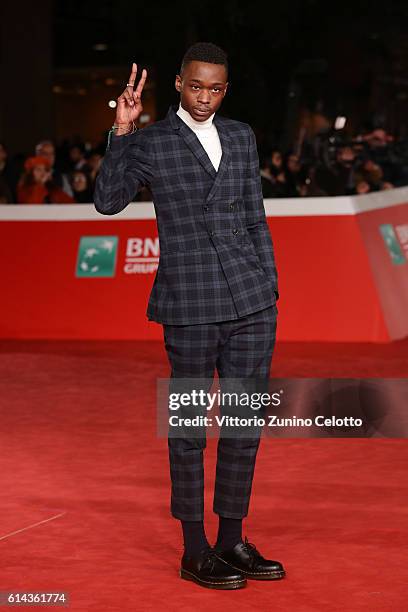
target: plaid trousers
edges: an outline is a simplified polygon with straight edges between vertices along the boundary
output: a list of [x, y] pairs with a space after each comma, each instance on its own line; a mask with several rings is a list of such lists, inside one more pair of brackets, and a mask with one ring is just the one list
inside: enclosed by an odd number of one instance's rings
[[[245, 378], [268, 379], [275, 342], [277, 317], [277, 307], [274, 305], [235, 320], [187, 325], [163, 324], [165, 346], [171, 369], [171, 378], [205, 378], [213, 380], [216, 367], [221, 384], [221, 378]], [[213, 509], [215, 513], [227, 518], [242, 518], [247, 516], [257, 453], [261, 436], [256, 437], [238, 438], [220, 437], [218, 441], [215, 487]], [[204, 478], [203, 451], [206, 446], [205, 432], [203, 438], [168, 437], [171, 484], [171, 515], [181, 520], [198, 521], [204, 519]]]

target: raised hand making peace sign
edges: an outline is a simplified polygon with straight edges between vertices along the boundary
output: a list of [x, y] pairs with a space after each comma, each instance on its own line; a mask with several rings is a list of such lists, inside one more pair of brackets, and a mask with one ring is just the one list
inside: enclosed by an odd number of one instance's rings
[[135, 84], [137, 72], [137, 64], [133, 62], [131, 73], [126, 87], [122, 94], [117, 98], [117, 107], [115, 123], [119, 127], [116, 133], [118, 135], [124, 134], [132, 130], [133, 124], [138, 118], [143, 111], [143, 107], [141, 101], [141, 95], [147, 76], [147, 70], [143, 68], [140, 80], [135, 90]]

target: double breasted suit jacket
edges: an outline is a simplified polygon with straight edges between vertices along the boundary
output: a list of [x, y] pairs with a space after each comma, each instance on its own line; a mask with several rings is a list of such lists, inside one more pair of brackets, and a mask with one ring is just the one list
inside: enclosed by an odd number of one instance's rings
[[249, 124], [216, 115], [214, 119], [223, 152], [217, 172], [196, 135], [176, 113], [177, 107], [171, 105], [165, 118], [133, 134], [113, 137], [104, 157], [96, 183], [94, 195], [95, 208], [102, 214], [113, 215], [124, 209], [132, 200], [142, 186], [149, 186], [153, 196], [160, 246], [160, 259], [147, 307], [147, 318], [162, 323], [180, 325], [214, 322], [239, 318], [273, 305], [278, 297], [277, 274], [271, 237], [265, 216], [255, 136]]

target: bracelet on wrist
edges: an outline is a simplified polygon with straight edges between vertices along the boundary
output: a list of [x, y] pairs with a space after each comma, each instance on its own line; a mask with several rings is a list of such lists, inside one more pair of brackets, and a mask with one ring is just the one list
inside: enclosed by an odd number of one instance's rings
[[122, 129], [124, 128], [121, 126], [125, 126], [129, 127], [131, 124], [132, 128], [130, 132], [130, 130], [120, 135], [125, 135], [132, 134], [138, 129], [136, 126], [134, 121], [130, 122], [132, 123], [125, 124], [119, 125], [121, 124], [113, 124], [111, 128], [108, 133], [108, 138], [107, 149], [111, 148], [110, 147], [111, 139], [113, 133], [114, 135], [115, 131], [115, 130]]
[[131, 127], [133, 132], [137, 130], [137, 128], [134, 121], [132, 119], [132, 121], [127, 123], [119, 124], [114, 123], [112, 127], [112, 129], [122, 129]]

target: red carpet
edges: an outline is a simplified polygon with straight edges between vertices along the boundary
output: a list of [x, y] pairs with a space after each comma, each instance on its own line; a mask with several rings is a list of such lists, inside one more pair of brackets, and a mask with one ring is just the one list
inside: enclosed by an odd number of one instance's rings
[[[237, 592], [209, 591], [177, 578], [182, 546], [180, 524], [169, 515], [169, 481], [166, 440], [155, 437], [155, 378], [168, 376], [168, 364], [162, 343], [124, 342], [40, 342], [4, 341], [0, 343], [1, 450], [1, 590], [67, 591], [71, 595], [70, 609], [75, 611], [221, 610], [251, 609], [301, 612], [361, 610], [399, 612], [407, 609], [408, 585], [407, 553], [408, 525], [407, 444], [405, 440], [361, 440], [353, 439], [263, 440], [258, 458], [250, 516], [244, 523], [244, 532], [265, 554], [284, 562], [288, 578], [277, 583], [249, 582], [247, 588]], [[274, 376], [408, 377], [408, 341], [385, 345], [278, 345], [273, 362]], [[209, 440], [206, 458], [208, 536], [214, 541], [217, 522], [211, 510], [216, 440]]]

